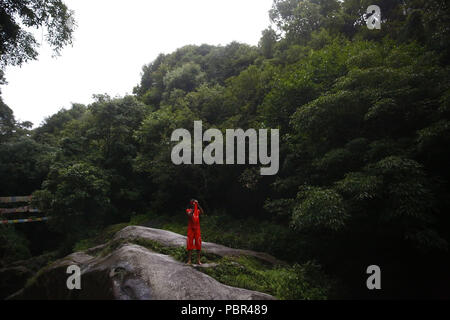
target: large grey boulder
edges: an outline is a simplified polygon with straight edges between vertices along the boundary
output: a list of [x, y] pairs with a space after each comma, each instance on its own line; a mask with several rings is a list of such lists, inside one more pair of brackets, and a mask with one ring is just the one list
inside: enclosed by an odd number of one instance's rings
[[5, 266], [0, 266], [0, 300], [5, 298], [20, 289], [23, 288], [29, 278], [50, 261], [54, 258], [54, 253], [50, 252], [42, 255], [23, 260], [16, 261], [12, 263]]
[[[223, 284], [193, 267], [178, 261], [169, 256], [154, 252], [144, 247], [131, 243], [132, 239], [140, 237], [157, 241], [164, 245], [185, 245], [184, 237], [167, 231], [142, 227], [127, 227], [117, 233], [113, 240], [122, 240], [123, 244], [105, 256], [99, 255], [94, 255], [101, 247], [81, 252], [74, 253], [60, 260], [41, 270], [29, 286], [13, 295], [9, 299], [136, 299], [143, 300], [147, 299], [158, 300], [162, 299], [175, 300], [221, 300], [225, 299], [240, 300], [265, 300], [274, 298], [267, 294], [229, 286]], [[66, 285], [67, 278], [71, 275], [66, 273], [67, 268], [72, 265], [78, 265], [81, 270], [81, 290], [69, 290]], [[242, 254], [247, 251], [240, 251], [210, 243], [205, 243], [205, 249], [216, 254]], [[261, 254], [265, 259], [271, 256]]]
[[3, 299], [21, 288], [25, 285], [27, 279], [32, 276], [32, 271], [28, 268], [24, 266], [14, 266], [12, 267], [0, 268], [0, 299]]
[[[155, 241], [165, 246], [181, 247], [186, 245], [186, 237], [170, 231], [146, 227], [136, 226], [128, 226], [116, 233], [114, 240], [125, 239], [133, 239], [140, 238]], [[285, 263], [266, 253], [249, 250], [237, 249], [231, 248], [211, 242], [202, 242], [202, 251], [212, 253], [221, 256], [239, 256], [243, 255], [255, 257], [271, 264], [278, 265], [283, 265]]]

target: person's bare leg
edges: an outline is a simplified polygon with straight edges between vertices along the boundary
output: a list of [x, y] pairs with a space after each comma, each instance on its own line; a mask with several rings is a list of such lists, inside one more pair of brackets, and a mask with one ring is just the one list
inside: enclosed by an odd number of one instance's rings
[[200, 260], [201, 256], [201, 250], [197, 250], [197, 261], [198, 265], [201, 265], [202, 264]]
[[188, 250], [188, 260], [187, 264], [191, 264], [191, 260], [192, 250]]

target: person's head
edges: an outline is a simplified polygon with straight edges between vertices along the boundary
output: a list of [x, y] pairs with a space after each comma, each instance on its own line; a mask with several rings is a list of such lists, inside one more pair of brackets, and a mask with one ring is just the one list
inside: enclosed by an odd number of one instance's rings
[[195, 203], [198, 202], [196, 199], [191, 199], [189, 203], [191, 207], [194, 207]]

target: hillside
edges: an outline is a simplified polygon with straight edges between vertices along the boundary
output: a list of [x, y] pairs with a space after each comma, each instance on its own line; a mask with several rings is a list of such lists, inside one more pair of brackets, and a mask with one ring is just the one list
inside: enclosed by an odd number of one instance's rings
[[[223, 45], [184, 43], [175, 51], [156, 54], [144, 59], [139, 82], [131, 84], [127, 95], [118, 96], [99, 93], [87, 104], [74, 103], [45, 119], [37, 128], [17, 118], [0, 96], [0, 197], [32, 196], [31, 206], [40, 212], [47, 222], [19, 223], [13, 220], [32, 217], [30, 212], [11, 213], [11, 203], [0, 210], [4, 222], [0, 227], [0, 275], [5, 281], [0, 288], [7, 295], [50, 260], [73, 254], [53, 265], [56, 273], [74, 259], [82, 265], [86, 276], [99, 271], [111, 297], [120, 298], [108, 273], [129, 258], [137, 262], [123, 271], [127, 274], [146, 264], [170, 264], [175, 272], [187, 272], [205, 282], [214, 279], [225, 285], [268, 294], [278, 299], [300, 299], [449, 298], [450, 279], [450, 214], [450, 53], [449, 0], [379, 0], [381, 29], [368, 28], [370, 0], [274, 0], [269, 15], [271, 23], [254, 45], [234, 41]], [[206, 213], [201, 220], [202, 238], [215, 244], [205, 244], [204, 269], [183, 266], [186, 259], [183, 236], [186, 232], [186, 211], [194, 197]], [[141, 295], [136, 290], [143, 282], [162, 283], [151, 274], [139, 274], [135, 290], [126, 297], [170, 297], [161, 289]], [[21, 294], [56, 286], [44, 270]], [[383, 280], [382, 290], [367, 287], [368, 267], [379, 266]], [[113, 80], [121, 78], [118, 67], [123, 60], [119, 59], [100, 72]], [[141, 42], [151, 41], [151, 29], [132, 30]], [[143, 217], [153, 229], [123, 228], [128, 225], [137, 226], [136, 217]], [[0, 60], [20, 62], [16, 49], [3, 54]], [[273, 164], [277, 164], [272, 176], [262, 174], [261, 169]], [[224, 296], [238, 293], [215, 283]], [[265, 252], [289, 265], [274, 263], [264, 254], [255, 252]], [[66, 297], [66, 293], [40, 292], [46, 296]], [[29, 260], [51, 252], [49, 258]], [[265, 141], [261, 131], [275, 138]], [[6, 79], [0, 71], [0, 84]], [[11, 11], [11, 22], [18, 15]], [[155, 228], [179, 233], [170, 234]], [[163, 272], [158, 277], [171, 277]]]

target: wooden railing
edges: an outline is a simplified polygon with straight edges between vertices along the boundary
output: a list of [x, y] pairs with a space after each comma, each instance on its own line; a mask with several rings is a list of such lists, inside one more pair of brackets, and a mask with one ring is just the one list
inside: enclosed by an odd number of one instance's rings
[[[0, 208], [0, 215], [15, 214], [15, 215], [20, 214], [40, 213], [39, 209], [33, 208], [29, 205], [21, 205], [23, 206], [12, 208]], [[31, 202], [32, 196], [20, 196], [0, 197], [0, 204], [21, 203], [28, 204]], [[0, 224], [12, 224], [32, 222], [36, 222], [47, 221], [49, 217], [32, 217], [28, 218], [24, 218], [16, 219], [8, 220], [10, 219], [0, 220]]]

